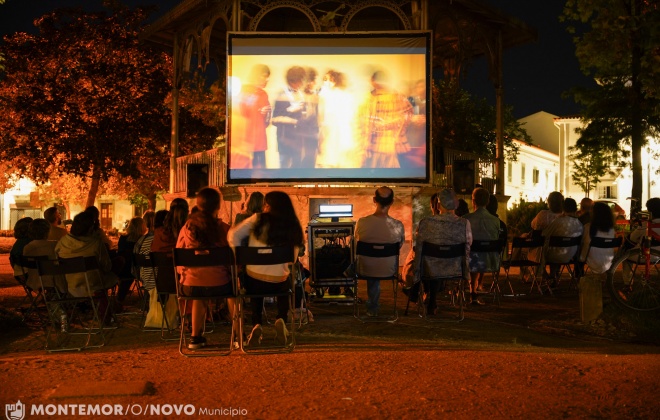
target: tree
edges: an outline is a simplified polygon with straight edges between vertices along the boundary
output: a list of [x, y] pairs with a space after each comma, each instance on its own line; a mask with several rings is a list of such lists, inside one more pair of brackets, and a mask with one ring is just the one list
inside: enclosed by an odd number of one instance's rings
[[111, 16], [104, 13], [85, 14], [79, 9], [60, 10], [45, 15], [36, 22], [39, 29], [39, 35], [19, 33], [7, 38], [3, 50], [6, 59], [4, 77], [0, 82], [0, 103], [4, 111], [0, 118], [0, 157], [14, 161], [19, 174], [40, 183], [48, 182], [53, 174], [61, 173], [91, 179], [86, 204], [93, 205], [100, 183], [114, 175], [139, 179], [144, 157], [167, 160], [170, 127], [165, 100], [170, 90], [170, 65], [167, 55], [147, 50], [138, 40], [140, 25], [146, 15], [143, 9], [117, 8]]
[[573, 167], [571, 174], [573, 180], [583, 191], [589, 198], [589, 192], [595, 188], [601, 177], [607, 174], [613, 174], [610, 164], [615, 160], [614, 157], [606, 156], [599, 150], [591, 148], [586, 145], [583, 148], [572, 146], [569, 149], [569, 158], [573, 163]]
[[[432, 98], [433, 102], [432, 142], [435, 148], [440, 147], [445, 147], [477, 154], [492, 158], [496, 157], [496, 110], [484, 99], [474, 98], [468, 93], [460, 88], [456, 82], [442, 80], [433, 86]], [[513, 141], [514, 138], [531, 144], [531, 139], [519, 122], [514, 119], [511, 107], [506, 107], [504, 111], [504, 143], [507, 159], [515, 161], [519, 149]]]
[[[632, 176], [632, 187], [631, 196], [641, 202], [643, 182], [642, 173], [641, 151], [649, 136], [657, 136], [660, 126], [660, 32], [660, 5], [655, 0], [567, 0], [562, 19], [577, 24], [568, 28], [575, 35], [576, 55], [583, 73], [593, 77], [599, 83], [595, 89], [574, 88], [571, 92], [578, 103], [584, 106], [582, 117], [585, 126], [580, 132], [578, 147], [594, 150], [606, 150], [612, 153], [620, 152], [624, 158], [631, 156]], [[578, 33], [576, 25], [586, 25], [584, 33]], [[626, 146], [630, 146], [630, 151], [626, 150]]]

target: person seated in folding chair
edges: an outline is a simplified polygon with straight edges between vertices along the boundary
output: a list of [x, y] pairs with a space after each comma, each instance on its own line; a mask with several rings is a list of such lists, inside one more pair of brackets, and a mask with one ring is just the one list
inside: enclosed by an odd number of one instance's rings
[[[421, 282], [422, 264], [426, 264], [424, 272], [430, 277], [442, 277], [449, 272], [461, 272], [460, 261], [456, 260], [445, 260], [441, 263], [430, 264], [427, 259], [422, 260], [422, 246], [424, 242], [428, 242], [441, 245], [466, 244], [466, 259], [469, 258], [469, 253], [472, 242], [472, 233], [470, 223], [467, 219], [456, 216], [454, 212], [458, 203], [454, 191], [449, 189], [445, 189], [439, 192], [437, 201], [438, 213], [423, 219], [419, 222], [415, 246], [415, 259], [414, 264], [415, 282]], [[424, 283], [424, 288], [428, 293], [426, 300], [427, 314], [437, 314], [437, 295], [441, 282], [434, 281], [429, 284]]]
[[32, 241], [32, 238], [28, 235], [29, 226], [34, 219], [30, 217], [23, 217], [16, 222], [14, 226], [14, 237], [16, 240], [10, 250], [9, 259], [11, 265], [14, 271], [14, 275], [15, 277], [23, 275], [23, 270], [20, 264], [20, 258], [23, 254], [24, 247]]
[[133, 217], [130, 221], [126, 230], [126, 234], [119, 237], [117, 249], [118, 255], [122, 257], [124, 261], [123, 269], [119, 274], [120, 281], [117, 292], [115, 312], [119, 313], [123, 311], [123, 304], [126, 297], [131, 289], [134, 280], [133, 269], [133, 252], [135, 245], [141, 236], [145, 234], [147, 230], [143, 217]]
[[68, 231], [64, 228], [59, 226], [62, 224], [62, 219], [57, 207], [53, 206], [44, 210], [44, 219], [48, 221], [51, 227], [49, 234], [47, 239], [56, 242], [60, 239], [68, 234]]
[[[386, 244], [399, 243], [400, 248], [405, 240], [405, 230], [402, 222], [389, 216], [389, 211], [394, 201], [394, 191], [387, 187], [381, 187], [376, 190], [373, 200], [376, 208], [373, 214], [360, 218], [356, 224], [355, 239], [362, 242]], [[359, 272], [365, 276], [384, 277], [392, 275], [392, 266], [396, 257], [378, 258], [363, 256], [358, 256], [359, 260], [355, 263], [360, 267]], [[373, 317], [378, 316], [380, 291], [380, 280], [367, 280], [367, 292], [368, 298], [366, 303], [367, 315]], [[389, 264], [386, 260], [392, 260]]]
[[[486, 208], [490, 199], [490, 194], [485, 188], [475, 188], [472, 193], [472, 203], [474, 212], [462, 216], [470, 222], [473, 241], [478, 240], [492, 241], [498, 240], [500, 232], [500, 222], [498, 218], [490, 213]], [[499, 254], [491, 252], [471, 252], [469, 265], [470, 269], [470, 289], [471, 303], [474, 305], [484, 305], [483, 301], [478, 298], [478, 291], [480, 290], [483, 277], [485, 272], [493, 272], [498, 266]]]
[[[624, 243], [624, 248], [627, 249], [640, 248], [640, 242], [646, 234], [648, 223], [655, 224], [660, 224], [660, 198], [656, 197], [647, 200], [646, 205], [647, 211], [651, 213], [651, 222], [644, 221], [638, 228], [631, 232]], [[638, 264], [637, 258], [630, 258], [623, 263], [623, 275], [626, 280], [626, 283], [629, 283], [632, 276], [632, 269], [634, 264]], [[656, 235], [660, 236], [660, 228], [653, 228], [652, 230]], [[660, 251], [660, 246], [656, 246], [651, 248]], [[654, 264], [658, 262], [651, 258], [651, 263]]]
[[[99, 298], [99, 305], [98, 310], [103, 322], [107, 324], [111, 322], [112, 314], [108, 309], [108, 300], [107, 291], [118, 284], [118, 274], [122, 267], [113, 264], [104, 241], [100, 235], [96, 233], [98, 228], [93, 213], [85, 211], [74, 217], [70, 233], [58, 241], [55, 247], [55, 251], [60, 258], [87, 257], [97, 257], [99, 264], [99, 269], [88, 272], [87, 276], [92, 293]], [[74, 297], [83, 297], [88, 295], [85, 273], [66, 274], [69, 294]]]
[[[241, 246], [245, 238], [248, 238], [248, 246], [253, 247], [278, 246], [293, 246], [296, 257], [304, 242], [303, 230], [290, 198], [286, 193], [279, 191], [271, 191], [265, 195], [262, 213], [254, 214], [239, 224], [231, 228], [228, 233], [228, 241], [231, 247]], [[241, 286], [250, 294], [272, 293], [285, 292], [290, 288], [288, 279], [291, 271], [289, 264], [278, 264], [276, 265], [247, 265]], [[263, 298], [251, 298], [252, 320], [253, 328], [247, 339], [247, 346], [253, 346], [260, 344], [263, 336], [262, 332], [263, 314]], [[276, 334], [276, 341], [286, 345], [288, 337], [288, 332], [286, 325], [290, 305], [288, 296], [277, 296], [277, 316], [275, 324]]]
[[[39, 257], [46, 256], [51, 260], [57, 260], [57, 255], [55, 252], [56, 241], [48, 240], [49, 233], [51, 229], [50, 223], [45, 219], [38, 218], [33, 220], [28, 227], [28, 235], [33, 240], [23, 248], [23, 257]], [[59, 276], [55, 277], [44, 276], [44, 287], [57, 287], [58, 291], [65, 293], [67, 292], [67, 284], [65, 278]], [[37, 267], [28, 269], [27, 285], [34, 290], [41, 288]]]
[[[208, 248], [228, 246], [227, 235], [230, 226], [218, 217], [221, 200], [219, 192], [213, 188], [205, 187], [196, 194], [196, 205], [198, 210], [189, 217], [180, 232], [176, 244], [176, 248]], [[211, 266], [207, 267], [177, 267], [180, 274], [180, 289], [181, 295], [189, 297], [200, 297], [224, 295], [232, 294], [233, 289], [231, 272], [226, 266]], [[193, 300], [191, 318], [192, 328], [190, 341], [188, 345], [188, 349], [197, 349], [205, 346], [207, 341], [202, 335], [208, 307], [208, 300]], [[233, 319], [235, 311], [235, 298], [228, 298], [227, 303], [231, 319]]]
[[[545, 242], [542, 252], [542, 264], [537, 268], [540, 272], [546, 280], [550, 280], [550, 287], [555, 287], [556, 285], [562, 264], [568, 263], [576, 254], [578, 250], [578, 246], [564, 247], [555, 247], [549, 246], [549, 241], [552, 236], [563, 237], [580, 237], [583, 233], [583, 225], [576, 216], [577, 210], [577, 204], [575, 200], [571, 198], [566, 198], [563, 202], [563, 213], [549, 224], [542, 232]], [[546, 262], [550, 266], [549, 273], [545, 271]]]
[[583, 239], [582, 240], [580, 261], [586, 264], [593, 274], [601, 274], [606, 272], [610, 267], [615, 255], [616, 249], [612, 248], [590, 248], [591, 239], [595, 237], [604, 238], [615, 238], [615, 222], [613, 214], [609, 206], [603, 202], [595, 202], [591, 208], [589, 221], [584, 227]]

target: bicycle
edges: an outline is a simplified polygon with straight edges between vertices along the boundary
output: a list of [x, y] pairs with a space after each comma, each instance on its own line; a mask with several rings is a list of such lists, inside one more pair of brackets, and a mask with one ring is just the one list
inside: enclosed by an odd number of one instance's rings
[[[641, 211], [637, 213], [640, 222], [646, 222], [646, 230], [637, 247], [620, 251], [616, 257], [607, 273], [607, 280], [608, 288], [613, 300], [619, 305], [630, 310], [649, 312], [660, 310], [660, 258], [660, 233], [660, 223], [651, 223], [651, 213]], [[627, 270], [631, 269], [628, 277]]]

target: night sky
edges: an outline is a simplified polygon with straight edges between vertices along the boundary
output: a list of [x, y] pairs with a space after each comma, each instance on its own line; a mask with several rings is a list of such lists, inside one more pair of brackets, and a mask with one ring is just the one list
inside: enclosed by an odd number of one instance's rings
[[[507, 14], [511, 15], [536, 28], [539, 34], [538, 42], [504, 51], [504, 74], [505, 104], [514, 106], [514, 117], [520, 118], [540, 111], [544, 111], [561, 116], [573, 115], [579, 112], [578, 106], [570, 99], [562, 99], [561, 93], [576, 85], [586, 86], [594, 84], [580, 72], [570, 35], [565, 31], [565, 24], [560, 23], [558, 18], [563, 8], [564, 0], [545, 0], [541, 1], [519, 0], [486, 0], [487, 3]], [[73, 7], [82, 5], [89, 11], [101, 9], [102, 0], [6, 0], [5, 4], [0, 6], [0, 34], [5, 35], [20, 31], [33, 31], [32, 21], [36, 18], [56, 7]], [[494, 90], [487, 78], [487, 70], [484, 60], [477, 60], [469, 68], [467, 78], [462, 83], [464, 88], [476, 96], [484, 97], [494, 104]], [[160, 10], [153, 18], [169, 11], [182, 0], [136, 0], [123, 2], [131, 5], [142, 4], [157, 4]]]

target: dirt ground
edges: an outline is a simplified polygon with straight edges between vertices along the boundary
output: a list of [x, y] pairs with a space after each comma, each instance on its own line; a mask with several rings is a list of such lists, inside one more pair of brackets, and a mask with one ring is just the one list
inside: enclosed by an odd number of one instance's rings
[[[315, 320], [296, 331], [297, 346], [291, 354], [249, 356], [235, 352], [226, 357], [186, 358], [178, 354], [177, 342], [161, 341], [159, 333], [141, 331], [139, 315], [121, 315], [121, 326], [108, 335], [105, 347], [66, 353], [46, 353], [42, 329], [20, 325], [0, 334], [0, 404], [26, 403], [27, 418], [39, 418], [30, 411], [37, 407], [119, 406], [122, 414], [64, 415], [50, 417], [71, 418], [138, 418], [162, 410], [152, 418], [204, 418], [234, 415], [246, 418], [357, 418], [364, 419], [399, 418], [656, 418], [660, 403], [656, 395], [660, 376], [659, 337], [619, 320], [619, 314], [605, 299], [605, 317], [594, 323], [580, 323], [578, 293], [565, 286], [554, 297], [531, 294], [517, 298], [503, 297], [500, 307], [486, 297], [487, 306], [467, 306], [464, 322], [430, 324], [416, 316], [414, 309], [404, 317], [405, 296], [398, 296], [399, 322], [363, 324], [353, 318], [351, 306], [309, 303]], [[10, 277], [6, 257], [0, 254], [0, 307], [15, 307], [22, 293]], [[210, 343], [225, 343], [227, 327], [220, 326], [208, 336]], [[383, 283], [382, 311], [393, 310], [393, 295]], [[528, 292], [515, 275], [515, 288]], [[264, 333], [268, 339], [273, 332], [267, 329]]]

